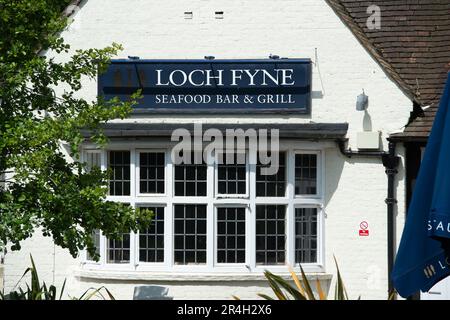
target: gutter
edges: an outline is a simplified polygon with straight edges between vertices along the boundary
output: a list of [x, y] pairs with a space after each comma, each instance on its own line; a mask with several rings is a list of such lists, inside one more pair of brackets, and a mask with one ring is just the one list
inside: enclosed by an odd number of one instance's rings
[[358, 156], [365, 157], [380, 158], [384, 167], [388, 178], [387, 193], [387, 197], [385, 200], [387, 207], [387, 226], [388, 258], [387, 256], [388, 264], [388, 293], [390, 296], [394, 289], [391, 277], [393, 267], [396, 247], [395, 240], [395, 205], [397, 204], [397, 200], [395, 196], [395, 177], [398, 172], [397, 168], [400, 161], [400, 157], [396, 156], [396, 142], [388, 138], [388, 152], [384, 151], [353, 151], [349, 148], [347, 150], [345, 146], [347, 139], [336, 140], [341, 153], [348, 158], [356, 157]]

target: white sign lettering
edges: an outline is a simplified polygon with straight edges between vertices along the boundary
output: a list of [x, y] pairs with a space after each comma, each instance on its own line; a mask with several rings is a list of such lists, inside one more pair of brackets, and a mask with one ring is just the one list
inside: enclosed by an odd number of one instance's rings
[[[196, 87], [205, 86], [224, 86], [224, 78], [225, 80], [224, 70], [220, 69], [214, 71], [209, 69], [204, 70], [200, 69], [195, 69], [189, 72], [179, 69], [168, 71], [168, 72], [159, 68], [156, 72], [156, 86], [172, 86], [179, 87], [188, 84]], [[230, 72], [228, 85], [233, 86], [247, 85], [250, 86], [267, 86], [274, 85], [291, 86], [295, 85], [295, 81], [293, 79], [293, 69], [276, 69], [272, 70], [260, 69], [231, 69], [227, 72]]]

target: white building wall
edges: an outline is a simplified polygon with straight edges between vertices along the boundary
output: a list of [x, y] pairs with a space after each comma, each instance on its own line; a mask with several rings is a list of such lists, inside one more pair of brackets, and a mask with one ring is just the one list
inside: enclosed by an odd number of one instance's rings
[[[212, 54], [218, 59], [267, 58], [270, 53], [291, 58], [310, 58], [314, 61], [312, 115], [222, 116], [153, 115], [124, 121], [169, 122], [228, 122], [232, 123], [259, 122], [291, 123], [320, 122], [349, 122], [350, 145], [355, 149], [356, 133], [363, 130], [382, 131], [384, 150], [388, 149], [385, 138], [389, 133], [400, 130], [407, 122], [412, 103], [386, 75], [324, 1], [312, 0], [224, 0], [220, 1], [198, 0], [185, 1], [103, 0], [89, 0], [74, 18], [74, 23], [62, 34], [73, 50], [107, 46], [113, 42], [121, 43], [125, 48], [117, 57], [137, 56], [147, 59], [157, 58], [196, 59]], [[387, 298], [387, 227], [386, 206], [387, 178], [380, 160], [356, 157], [351, 159], [344, 158], [335, 147], [326, 150], [325, 181], [325, 208], [326, 274], [335, 274], [333, 254], [337, 259], [351, 298], [382, 299]], [[64, 278], [68, 278], [67, 292], [80, 292], [85, 288], [106, 284], [118, 298], [131, 298], [134, 285], [153, 282], [149, 281], [124, 281], [90, 280], [77, 277], [80, 261], [70, 257], [66, 250], [54, 247], [50, 239], [38, 235], [24, 243], [21, 252], [9, 252], [5, 259], [5, 290], [11, 289], [29, 264], [28, 254], [32, 252], [41, 275], [47, 282], [60, 284]], [[228, 298], [233, 294], [246, 298], [254, 298], [256, 293], [264, 290], [264, 282], [202, 282], [175, 281], [170, 283], [169, 295], [179, 298]], [[399, 170], [397, 185], [398, 210], [397, 221], [397, 237], [399, 241], [403, 223], [405, 200], [403, 160]], [[363, 91], [371, 98], [367, 113], [355, 111], [356, 96]], [[89, 100], [95, 100], [97, 87], [95, 82], [87, 82], [81, 94]], [[359, 222], [369, 221], [370, 237], [358, 237]], [[193, 20], [184, 19], [184, 11], [193, 11]], [[215, 19], [214, 11], [224, 11], [224, 19]], [[403, 157], [404, 151], [400, 145], [397, 152]]]

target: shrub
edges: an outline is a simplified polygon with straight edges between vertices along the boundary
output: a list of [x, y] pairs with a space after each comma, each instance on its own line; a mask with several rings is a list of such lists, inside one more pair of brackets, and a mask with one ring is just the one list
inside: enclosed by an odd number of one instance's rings
[[[58, 295], [58, 289], [53, 285], [47, 286], [45, 282], [40, 283], [38, 273], [32, 256], [30, 254], [31, 263], [31, 267], [27, 268], [11, 292], [7, 294], [0, 292], [0, 300], [61, 300], [63, 296], [65, 288], [66, 280], [64, 280], [62, 287]], [[100, 299], [106, 300], [107, 297], [111, 300], [115, 300], [110, 291], [105, 287], [96, 288], [90, 288], [84, 292], [79, 298], [71, 297], [74, 300], [88, 300], [94, 297], [102, 298]], [[18, 286], [21, 281], [29, 272], [31, 275], [31, 285], [26, 282], [26, 290], [25, 290]], [[102, 294], [102, 290], [106, 293], [106, 296]]]

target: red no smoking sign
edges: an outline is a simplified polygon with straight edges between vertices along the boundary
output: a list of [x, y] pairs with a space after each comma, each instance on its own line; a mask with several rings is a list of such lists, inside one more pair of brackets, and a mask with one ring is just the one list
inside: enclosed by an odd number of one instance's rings
[[359, 236], [369, 236], [369, 230], [368, 228], [369, 226], [367, 221], [362, 221], [360, 224]]

